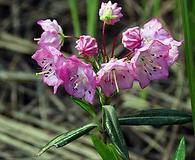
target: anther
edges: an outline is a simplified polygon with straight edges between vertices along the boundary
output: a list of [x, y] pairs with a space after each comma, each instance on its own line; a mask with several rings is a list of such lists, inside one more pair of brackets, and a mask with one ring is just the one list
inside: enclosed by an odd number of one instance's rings
[[38, 73], [35, 74], [37, 75], [41, 75], [49, 73], [49, 72], [50, 71], [46, 70]]

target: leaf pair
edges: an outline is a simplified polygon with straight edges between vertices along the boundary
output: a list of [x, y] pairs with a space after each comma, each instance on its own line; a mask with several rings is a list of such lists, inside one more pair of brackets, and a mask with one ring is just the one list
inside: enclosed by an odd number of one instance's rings
[[[182, 124], [187, 123], [192, 121], [192, 119], [191, 115], [187, 113], [174, 110], [166, 109], [152, 109], [138, 112], [129, 116], [123, 117], [118, 119], [117, 116], [116, 112], [113, 106], [107, 105], [103, 106], [105, 117], [105, 126], [108, 133], [111, 141], [122, 158], [124, 160], [128, 160], [129, 158], [128, 151], [126, 146], [124, 140], [119, 124], [120, 122], [120, 125], [157, 125], [155, 126], [163, 125], [167, 125]], [[176, 152], [174, 156], [174, 160], [185, 160], [185, 143], [184, 138], [182, 138]]]
[[[151, 125], [158, 126], [165, 125], [169, 125], [184, 124], [192, 121], [192, 117], [190, 114], [183, 112], [175, 110], [167, 109], [149, 109], [147, 110], [139, 111], [139, 112], [128, 115], [129, 116], [120, 117], [119, 120], [120, 125]], [[87, 112], [88, 112], [94, 119], [95, 117], [97, 122], [97, 117], [92, 105], [80, 99], [74, 98], [76, 97], [71, 97], [73, 101], [77, 104], [83, 109]]]

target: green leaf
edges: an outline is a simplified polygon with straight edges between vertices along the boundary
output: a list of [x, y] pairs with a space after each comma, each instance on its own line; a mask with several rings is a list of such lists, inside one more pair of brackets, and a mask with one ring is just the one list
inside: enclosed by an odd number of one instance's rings
[[108, 144], [107, 146], [114, 156], [114, 160], [122, 160], [117, 151], [114, 145], [112, 144]]
[[114, 145], [121, 156], [123, 160], [129, 160], [128, 150], [127, 149], [120, 127], [116, 112], [113, 106], [109, 105], [104, 105], [103, 108], [105, 120], [105, 125], [106, 129], [111, 141]]
[[94, 110], [93, 111], [93, 106], [88, 103], [87, 102], [77, 98], [73, 97], [70, 98], [83, 109], [87, 112], [94, 118], [96, 117], [96, 114]]
[[91, 138], [96, 149], [98, 153], [99, 153], [103, 160], [122, 160], [113, 144], [106, 144], [100, 139], [95, 135], [92, 135]]
[[91, 124], [87, 124], [79, 128], [74, 129], [65, 133], [59, 135], [53, 139], [41, 149], [37, 155], [39, 156], [49, 149], [50, 148], [54, 146], [57, 148], [62, 147], [73, 141], [77, 139], [85, 134], [86, 134], [96, 127], [97, 127], [97, 125], [93, 123], [89, 123]]
[[192, 121], [192, 117], [190, 114], [183, 112], [175, 110], [165, 109], [148, 109], [150, 110], [146, 110], [140, 111], [134, 114], [131, 114], [128, 116], [123, 117], [119, 118], [119, 121], [120, 125], [153, 125], [157, 126], [162, 125], [171, 125], [182, 124], [187, 123]]
[[185, 160], [185, 149], [186, 151], [185, 147], [186, 149], [185, 145], [185, 141], [183, 136], [182, 139], [181, 139], [178, 147], [175, 153], [173, 160]]
[[91, 138], [96, 149], [99, 154], [102, 158], [104, 160], [118, 160], [116, 159], [115, 159], [115, 155], [113, 154], [105, 143], [102, 143], [104, 142], [100, 140], [96, 135], [92, 135]]

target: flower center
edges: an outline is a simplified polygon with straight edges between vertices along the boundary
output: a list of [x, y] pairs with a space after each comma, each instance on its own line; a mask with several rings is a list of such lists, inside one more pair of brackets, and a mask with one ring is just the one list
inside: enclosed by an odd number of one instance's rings
[[144, 44], [149, 44], [152, 40], [152, 38], [148, 36], [149, 37], [144, 37], [143, 40]]
[[[142, 66], [144, 70], [144, 72], [145, 72], [151, 76], [152, 76], [152, 72], [156, 72], [159, 68], [160, 71], [162, 68], [158, 63], [156, 63], [154, 58], [152, 58], [156, 55], [152, 54], [151, 54], [150, 58], [149, 56], [145, 56], [143, 55], [139, 58], [139, 62]], [[160, 56], [155, 58], [159, 59], [157, 58], [162, 57], [162, 55], [161, 54]]]
[[[108, 73], [106, 79], [104, 80], [106, 84], [109, 83], [112, 85], [115, 85], [117, 92], [119, 92], [119, 88], [117, 80], [117, 75], [123, 71], [119, 71], [115, 69], [113, 69], [109, 72]], [[127, 78], [123, 75], [122, 74], [123, 78]]]
[[43, 66], [42, 72], [36, 73], [36, 75], [44, 75], [45, 78], [46, 76], [46, 78], [54, 74], [55, 76], [55, 69], [54, 71], [52, 60], [48, 58], [43, 58], [43, 61], [42, 59], [41, 63]]
[[87, 81], [88, 83], [88, 78], [82, 68], [78, 68], [77, 72], [78, 73], [69, 78], [70, 81], [73, 81], [74, 79], [73, 86], [73, 90], [78, 90], [79, 85], [80, 86], [82, 86], [86, 85]]

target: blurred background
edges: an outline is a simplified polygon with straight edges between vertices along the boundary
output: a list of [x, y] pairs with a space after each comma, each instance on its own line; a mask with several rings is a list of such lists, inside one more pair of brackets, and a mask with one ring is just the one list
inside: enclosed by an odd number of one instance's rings
[[[68, 98], [63, 88], [59, 89], [56, 95], [53, 94], [51, 88], [42, 83], [41, 77], [35, 75], [35, 73], [40, 71], [40, 67], [31, 58], [37, 47], [33, 39], [41, 37], [42, 29], [35, 23], [41, 19], [56, 19], [63, 29], [66, 35], [72, 35], [89, 34], [97, 37], [98, 41], [101, 41], [101, 31], [102, 23], [99, 19], [98, 14], [98, 10], [100, 6], [101, 0], [55, 0], [0, 0], [0, 160], [29, 160], [33, 159], [48, 160], [99, 160], [100, 158], [92, 146], [92, 142], [88, 136], [83, 137], [77, 140], [63, 148], [57, 149], [53, 149], [43, 154], [40, 158], [35, 157], [40, 147], [46, 143], [56, 135], [69, 129], [77, 127], [90, 121], [88, 114], [81, 109]], [[184, 54], [183, 47], [180, 47], [180, 56], [178, 62], [171, 67], [169, 80], [155, 81], [149, 86], [143, 90], [135, 83], [133, 89], [118, 94], [112, 98], [112, 104], [115, 105], [119, 115], [125, 115], [140, 110], [151, 108], [170, 108], [184, 111], [191, 112], [190, 100], [188, 88], [188, 84], [185, 71]], [[131, 160], [167, 160], [171, 159], [174, 152], [181, 137], [184, 136], [187, 144], [187, 160], [195, 160], [195, 140], [193, 134], [192, 124], [178, 126], [172, 126], [154, 127], [150, 126], [124, 127], [123, 132], [130, 152]], [[111, 2], [117, 2], [122, 8], [123, 17], [120, 22], [113, 26], [107, 27], [106, 34], [106, 40], [108, 52], [111, 51], [112, 44], [114, 37], [120, 34], [126, 29], [137, 25], [141, 26], [153, 17], [158, 17], [166, 28], [172, 33], [176, 40], [180, 40], [184, 39], [183, 34], [181, 12], [178, 4], [178, 0], [114, 0]], [[72, 40], [65, 40], [64, 47], [61, 49], [68, 55], [76, 53], [74, 47], [76, 43]], [[115, 53], [119, 58], [128, 51], [118, 42]], [[94, 106], [96, 111], [99, 112], [101, 108], [98, 100], [96, 97]], [[195, 3], [189, 0], [189, 6], [195, 8]], [[194, 16], [192, 11], [189, 16]]]

